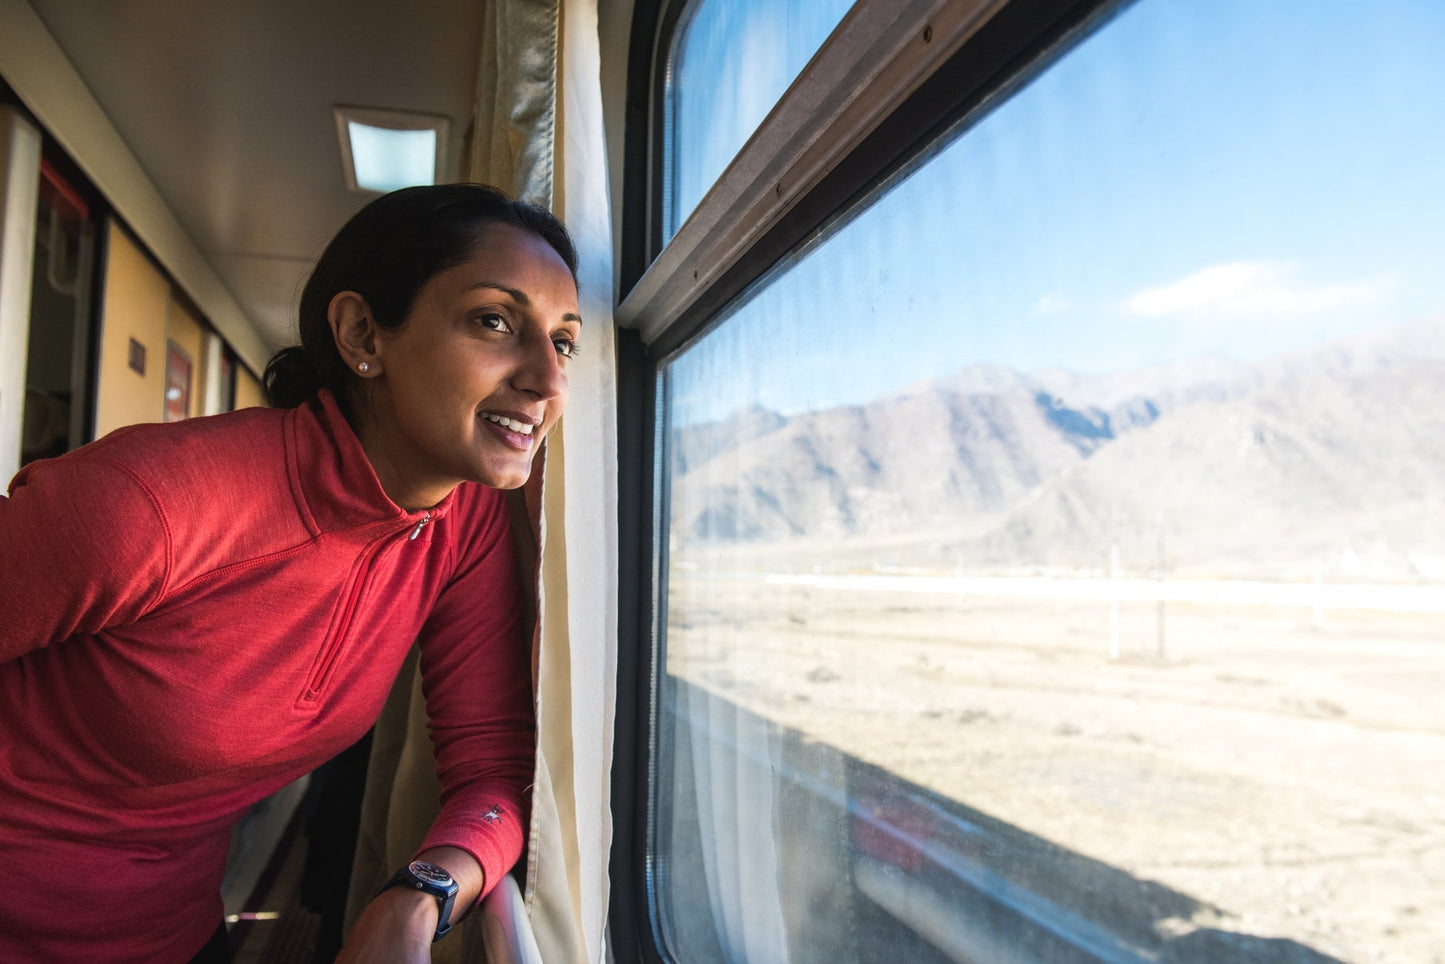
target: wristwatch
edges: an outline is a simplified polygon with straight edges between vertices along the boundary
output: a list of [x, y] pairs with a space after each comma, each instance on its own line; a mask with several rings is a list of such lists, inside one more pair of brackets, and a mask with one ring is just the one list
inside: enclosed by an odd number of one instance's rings
[[433, 943], [441, 939], [451, 928], [450, 917], [455, 897], [458, 891], [458, 885], [444, 868], [425, 861], [415, 860], [398, 870], [378, 892], [383, 892], [394, 886], [406, 886], [432, 895], [437, 899], [439, 906], [439, 916]]

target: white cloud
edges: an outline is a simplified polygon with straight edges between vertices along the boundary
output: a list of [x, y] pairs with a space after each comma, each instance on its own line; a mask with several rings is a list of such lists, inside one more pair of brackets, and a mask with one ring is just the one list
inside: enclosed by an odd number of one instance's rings
[[1073, 306], [1064, 296], [1054, 293], [1049, 293], [1042, 296], [1036, 303], [1033, 310], [1035, 314], [1044, 315], [1057, 314], [1068, 310]]
[[1311, 283], [1297, 279], [1291, 266], [1268, 261], [1226, 263], [1207, 267], [1170, 284], [1138, 291], [1124, 302], [1131, 313], [1148, 317], [1180, 315], [1243, 316], [1268, 315], [1305, 315], [1343, 307], [1361, 306], [1383, 300], [1394, 285], [1388, 278], [1378, 278], [1332, 283]]

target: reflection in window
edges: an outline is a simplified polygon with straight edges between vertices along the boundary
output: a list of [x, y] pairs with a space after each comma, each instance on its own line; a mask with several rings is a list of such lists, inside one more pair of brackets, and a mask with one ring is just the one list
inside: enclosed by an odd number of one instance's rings
[[1120, 14], [780, 272], [666, 368], [667, 575], [654, 835], [657, 906], [664, 943], [691, 961], [1430, 961], [1445, 941], [1445, 735], [1445, 349], [1445, 60], [1445, 7], [1143, 0]]
[[678, 30], [670, 65], [668, 92], [668, 173], [666, 181], [665, 236], [671, 237], [851, 7], [853, 0], [698, 0], [688, 6]]

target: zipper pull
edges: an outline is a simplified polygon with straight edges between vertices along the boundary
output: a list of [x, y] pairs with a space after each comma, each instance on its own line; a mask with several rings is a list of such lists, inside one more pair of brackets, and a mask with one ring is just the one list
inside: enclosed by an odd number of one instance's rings
[[408, 538], [412, 542], [418, 537], [422, 530], [431, 520], [431, 514], [427, 513], [416, 525]]

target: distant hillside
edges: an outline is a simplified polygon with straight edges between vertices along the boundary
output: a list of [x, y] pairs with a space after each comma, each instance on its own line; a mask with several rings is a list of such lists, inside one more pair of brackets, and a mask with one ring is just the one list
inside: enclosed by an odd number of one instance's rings
[[1060, 371], [1024, 373], [982, 365], [871, 403], [790, 417], [757, 408], [676, 434], [671, 450], [673, 538], [678, 545], [740, 541], [837, 540], [910, 546], [907, 558], [916, 564], [1101, 567], [1117, 539], [1125, 566], [1139, 571], [1158, 564], [1161, 542], [1170, 569], [1269, 573], [1303, 578], [1318, 570], [1333, 576], [1445, 576], [1445, 321], [1437, 318], [1344, 339], [1246, 366], [1216, 358], [1096, 378]]
[[1317, 566], [1333, 577], [1391, 573], [1393, 578], [1445, 573], [1445, 418], [1440, 404], [1445, 393], [1445, 362], [1426, 360], [1410, 366], [1353, 377], [1324, 373], [1227, 402], [1206, 402], [1182, 408], [1040, 486], [1012, 507], [985, 535], [939, 547], [941, 555], [1002, 563], [1102, 564], [1117, 528], [1126, 563], [1137, 569], [1155, 564], [1162, 534], [1167, 566], [1226, 571], [1242, 568], [1307, 579]]

